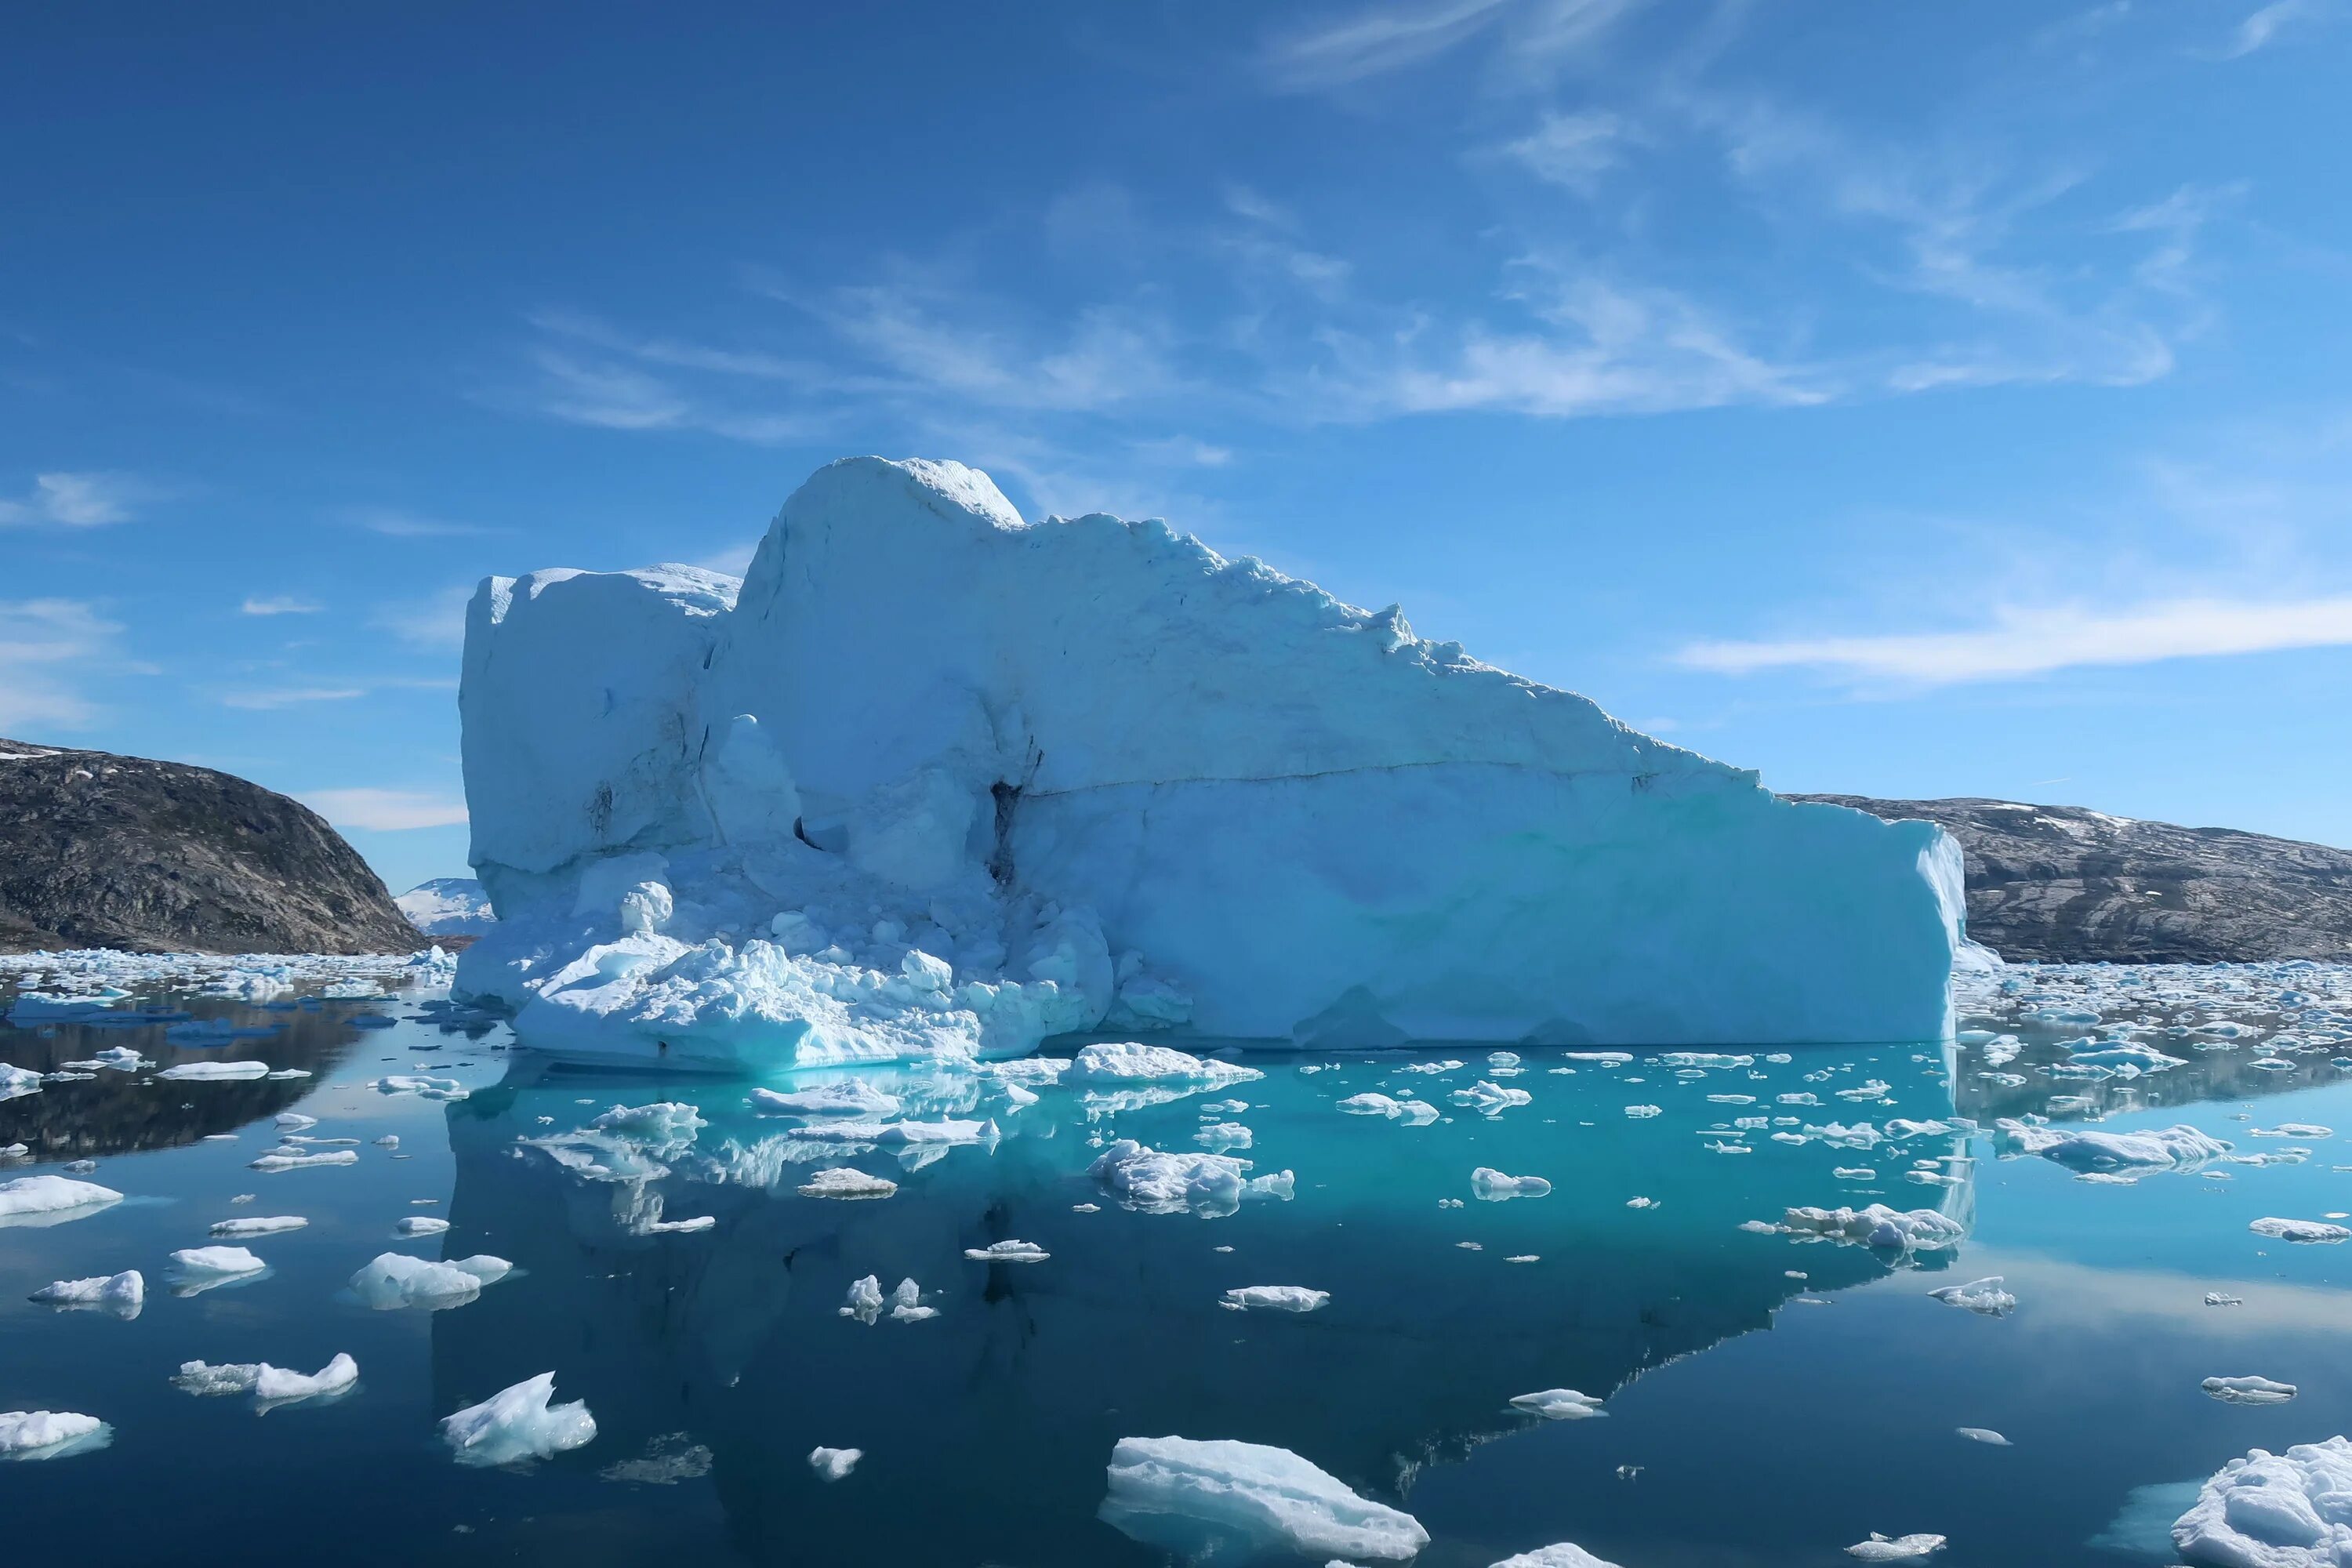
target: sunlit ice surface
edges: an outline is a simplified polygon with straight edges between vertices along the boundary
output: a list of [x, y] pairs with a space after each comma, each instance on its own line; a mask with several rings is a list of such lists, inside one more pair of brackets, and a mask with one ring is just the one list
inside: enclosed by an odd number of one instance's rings
[[[1960, 1044], [1672, 1056], [1451, 1047], [1300, 1055], [1178, 1040], [1199, 1068], [1066, 1070], [1088, 1041], [1050, 1041], [1038, 1063], [876, 1068], [749, 1081], [583, 1071], [514, 1049], [497, 1019], [446, 1005], [429, 971], [360, 974], [328, 964], [270, 986], [157, 968], [117, 979], [100, 1016], [24, 1016], [0, 1054], [38, 1084], [0, 1102], [0, 1182], [50, 1175], [121, 1194], [119, 1202], [0, 1222], [0, 1410], [88, 1414], [110, 1440], [0, 1470], [10, 1545], [31, 1560], [131, 1561], [205, 1539], [315, 1542], [345, 1560], [642, 1562], [650, 1552], [748, 1563], [1322, 1564], [1327, 1531], [1401, 1513], [1428, 1537], [1415, 1562], [1473, 1568], [1566, 1541], [1615, 1564], [1827, 1564], [1872, 1535], [1943, 1534], [1947, 1565], [2174, 1562], [2169, 1526], [2229, 1460], [2334, 1436], [2352, 1425], [2347, 1247], [2256, 1231], [2263, 1220], [2337, 1225], [2352, 1202], [2351, 969], [2307, 965], [2002, 970], [1968, 980]], [[1110, 1467], [1123, 1438], [1254, 1444], [1297, 1456], [1354, 1504], [1239, 1475], [1255, 1512], [1159, 1495], [1115, 1504]], [[593, 1436], [493, 1463], [457, 1463], [442, 1420], [551, 1371], [554, 1405], [585, 1405]], [[284, 1403], [183, 1391], [185, 1362], [318, 1373], [341, 1353], [358, 1364], [350, 1388]], [[512, 1265], [469, 1291], [382, 1307], [352, 1280], [380, 1256]], [[135, 1270], [147, 1281], [138, 1315], [27, 1300], [46, 1286]], [[185, 1276], [173, 1252], [245, 1247], [266, 1267], [207, 1283]], [[2204, 1380], [2252, 1377], [2295, 1388], [2284, 1402], [2221, 1398]], [[24, 989], [96, 996], [99, 978], [33, 972]], [[299, 1229], [215, 1237], [239, 1217], [302, 1217]], [[257, 1062], [258, 1077], [163, 1077], [177, 1066]], [[354, 1161], [254, 1169], [277, 1149]], [[144, 1066], [84, 1067], [124, 1047]]]

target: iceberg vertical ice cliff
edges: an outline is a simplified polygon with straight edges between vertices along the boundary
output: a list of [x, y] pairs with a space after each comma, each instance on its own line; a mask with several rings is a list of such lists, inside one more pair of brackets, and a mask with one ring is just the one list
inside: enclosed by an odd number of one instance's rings
[[469, 607], [461, 705], [474, 865], [503, 920], [460, 960], [458, 989], [511, 1004], [525, 1042], [602, 1057], [765, 1070], [868, 1058], [1017, 1053], [1058, 1032], [1164, 1026], [1199, 1035], [1365, 1047], [1411, 1038], [1628, 1044], [1844, 1042], [1943, 1037], [1961, 915], [1959, 853], [1934, 826], [1779, 799], [1744, 772], [1631, 731], [1583, 698], [1520, 679], [1413, 635], [1396, 608], [1368, 615], [1251, 561], [1230, 562], [1163, 524], [1097, 516], [1025, 523], [983, 474], [951, 463], [850, 458], [822, 468], [784, 505], [741, 582], [686, 567], [488, 579]]

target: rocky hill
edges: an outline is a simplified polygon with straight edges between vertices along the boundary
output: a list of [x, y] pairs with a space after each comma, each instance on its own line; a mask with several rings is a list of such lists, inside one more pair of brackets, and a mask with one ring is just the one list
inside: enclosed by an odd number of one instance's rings
[[2010, 960], [2058, 962], [2217, 963], [2301, 958], [2352, 961], [2352, 851], [2254, 834], [2122, 818], [2077, 807], [2041, 805], [1970, 797], [1919, 801], [1802, 795], [1792, 797], [1850, 805], [1887, 819], [1926, 818], [1949, 830], [1965, 851], [1969, 935]]
[[423, 943], [366, 863], [321, 817], [293, 800], [211, 769], [88, 751], [47, 748], [0, 739], [0, 951], [103, 946], [137, 951], [407, 952]]

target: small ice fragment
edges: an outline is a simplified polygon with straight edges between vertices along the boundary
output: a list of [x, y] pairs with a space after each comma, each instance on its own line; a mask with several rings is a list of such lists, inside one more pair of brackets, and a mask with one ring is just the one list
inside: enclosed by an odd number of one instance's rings
[[495, 1282], [511, 1270], [513, 1265], [503, 1259], [481, 1254], [451, 1262], [430, 1261], [387, 1251], [351, 1276], [350, 1288], [363, 1304], [380, 1310], [422, 1306], [435, 1310], [472, 1301], [485, 1285]]
[[316, 1167], [352, 1165], [359, 1162], [356, 1151], [349, 1149], [336, 1149], [315, 1152], [282, 1149], [272, 1151], [248, 1163], [250, 1168], [272, 1173], [291, 1170]]
[[2003, 1276], [1991, 1276], [1967, 1282], [1931, 1289], [1927, 1293], [1933, 1299], [1981, 1315], [1998, 1317], [2006, 1315], [2016, 1307], [2016, 1298], [2003, 1288]]
[[302, 1228], [310, 1223], [304, 1216], [281, 1215], [242, 1217], [215, 1222], [209, 1227], [209, 1234], [217, 1238], [236, 1238], [276, 1234]]
[[1992, 1446], [2007, 1447], [2011, 1445], [2009, 1439], [1999, 1432], [1985, 1428], [1964, 1426], [1956, 1429], [1958, 1435], [1969, 1440]]
[[207, 1247], [176, 1250], [169, 1254], [173, 1263], [184, 1274], [194, 1277], [210, 1276], [230, 1277], [256, 1272], [268, 1267], [264, 1261], [247, 1248], [232, 1247]]
[[406, 1237], [415, 1237], [439, 1234], [450, 1229], [450, 1222], [437, 1217], [418, 1215], [403, 1217], [394, 1226], [397, 1235]]
[[1540, 1261], [1540, 1255], [1515, 1255], [1507, 1257], [1503, 1260], [1507, 1264], [1533, 1264]]
[[854, 1078], [793, 1092], [754, 1088], [747, 1100], [753, 1110], [763, 1114], [784, 1114], [812, 1117], [836, 1116], [858, 1120], [880, 1120], [896, 1115], [902, 1107], [900, 1099], [879, 1090], [864, 1079]]
[[0, 1225], [44, 1226], [82, 1218], [121, 1200], [123, 1194], [98, 1184], [54, 1175], [25, 1176], [0, 1184]]
[[2263, 1216], [2252, 1222], [2248, 1229], [2256, 1234], [2296, 1243], [2339, 1243], [2352, 1237], [2352, 1230], [2342, 1226], [2322, 1222]]
[[1845, 1548], [1847, 1553], [1865, 1562], [1877, 1563], [1910, 1562], [1923, 1558], [1944, 1548], [1948, 1538], [1939, 1534], [1917, 1533], [1893, 1538], [1874, 1531], [1868, 1540]]
[[2220, 1307], [2239, 1306], [2243, 1304], [2243, 1299], [2229, 1293], [2217, 1291], [2205, 1293], [2204, 1304], [2210, 1307]]
[[1533, 1176], [1511, 1176], [1493, 1168], [1482, 1166], [1475, 1169], [1471, 1176], [1472, 1194], [1482, 1201], [1501, 1202], [1518, 1197], [1539, 1197], [1551, 1193], [1551, 1184], [1544, 1178]]
[[270, 1070], [266, 1063], [256, 1061], [226, 1061], [202, 1060], [177, 1064], [156, 1074], [158, 1079], [178, 1081], [240, 1080], [267, 1078]]
[[0, 1458], [14, 1459], [47, 1459], [105, 1446], [106, 1424], [86, 1415], [41, 1411], [0, 1412]]
[[897, 1184], [881, 1177], [870, 1175], [852, 1168], [837, 1167], [814, 1172], [809, 1181], [796, 1189], [801, 1196], [845, 1199], [882, 1199], [893, 1195], [898, 1189]]
[[1489, 1080], [1482, 1079], [1468, 1088], [1453, 1091], [1450, 1097], [1454, 1103], [1473, 1108], [1490, 1117], [1496, 1116], [1506, 1108], [1531, 1103], [1532, 1096], [1528, 1090], [1499, 1086]]
[[319, 1119], [299, 1112], [289, 1111], [280, 1113], [275, 1119], [275, 1126], [282, 1131], [297, 1132], [305, 1131], [319, 1124]]
[[397, 1150], [401, 1144], [397, 1134], [385, 1134], [374, 1140], [374, 1143], [388, 1150]]
[[125, 1320], [137, 1317], [144, 1304], [144, 1279], [138, 1270], [127, 1270], [112, 1276], [56, 1281], [31, 1293], [29, 1299], [36, 1303], [68, 1309], [89, 1308], [104, 1310]]
[[[1528, 1552], [1516, 1554], [1492, 1564], [1490, 1568], [1618, 1568], [1570, 1542], [1559, 1542]], [[1630, 1473], [1638, 1472], [1640, 1467], [1620, 1466], [1619, 1476], [1630, 1479]]]
[[843, 1306], [838, 1310], [839, 1315], [854, 1318], [869, 1326], [877, 1321], [884, 1308], [885, 1302], [877, 1277], [870, 1274], [854, 1281], [849, 1288]]
[[2251, 1405], [2276, 1405], [2292, 1401], [2298, 1392], [2295, 1385], [2249, 1375], [2245, 1376], [2210, 1376], [2201, 1381], [2201, 1389], [2210, 1396], [2226, 1403]]
[[1627, 1201], [1625, 1206], [1632, 1209], [1643, 1210], [1660, 1206], [1658, 1201], [1645, 1196], [1637, 1196]]
[[828, 1482], [838, 1481], [850, 1474], [863, 1456], [861, 1448], [836, 1448], [820, 1446], [811, 1450], [809, 1463], [817, 1475]]
[[1629, 1119], [1650, 1119], [1662, 1115], [1662, 1108], [1654, 1105], [1631, 1105], [1624, 1108], [1624, 1113]]
[[1601, 1408], [1601, 1400], [1571, 1389], [1558, 1388], [1513, 1396], [1509, 1402], [1514, 1408], [1549, 1420], [1576, 1420], [1605, 1415], [1607, 1412]]
[[1050, 1254], [1037, 1244], [1015, 1239], [1007, 1239], [993, 1243], [983, 1248], [966, 1248], [963, 1255], [969, 1259], [992, 1262], [1041, 1262], [1048, 1259]]
[[585, 1445], [596, 1436], [596, 1426], [584, 1402], [550, 1406], [555, 1374], [550, 1371], [506, 1388], [480, 1404], [461, 1409], [441, 1421], [443, 1435], [459, 1463], [488, 1466], [507, 1464], [531, 1458], [544, 1458]]
[[1236, 1310], [1276, 1310], [1295, 1313], [1310, 1312], [1327, 1305], [1330, 1299], [1329, 1292], [1297, 1286], [1253, 1286], [1230, 1289], [1224, 1291], [1220, 1305]]

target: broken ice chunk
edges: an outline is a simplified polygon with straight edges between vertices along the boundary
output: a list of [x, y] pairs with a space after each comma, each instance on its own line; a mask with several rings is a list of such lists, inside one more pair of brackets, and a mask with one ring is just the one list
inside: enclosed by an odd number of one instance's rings
[[2319, 1443], [2293, 1446], [2278, 1456], [2258, 1447], [2230, 1462], [2203, 1484], [2193, 1505], [2172, 1525], [2171, 1540], [2182, 1561], [2206, 1568], [2335, 1568], [2352, 1558], [2352, 1521], [2345, 1519], [2341, 1500], [2352, 1489], [2352, 1442], [2340, 1435]]
[[851, 1317], [869, 1326], [877, 1321], [886, 1305], [877, 1277], [870, 1274], [854, 1281], [848, 1289], [844, 1305], [838, 1310], [839, 1315]]
[[1886, 1250], [1934, 1250], [1956, 1246], [1965, 1236], [1965, 1228], [1957, 1221], [1935, 1210], [1897, 1211], [1875, 1203], [1861, 1210], [1843, 1207], [1830, 1209], [1800, 1207], [1786, 1210], [1781, 1228], [1790, 1235], [1825, 1237]]
[[436, 1310], [461, 1305], [475, 1299], [485, 1285], [498, 1281], [512, 1269], [511, 1263], [484, 1254], [449, 1262], [430, 1261], [387, 1251], [351, 1276], [350, 1288], [362, 1304], [380, 1310], [415, 1307]]
[[1845, 1548], [1848, 1554], [1865, 1562], [1877, 1563], [1910, 1562], [1924, 1558], [1944, 1547], [1948, 1538], [1939, 1534], [1917, 1533], [1893, 1538], [1874, 1531], [1867, 1541]]
[[107, 1424], [87, 1415], [42, 1411], [0, 1412], [0, 1460], [44, 1460], [93, 1450], [106, 1446], [111, 1436]]
[[2251, 1223], [2248, 1229], [2256, 1234], [2296, 1243], [2339, 1243], [2352, 1237], [2352, 1230], [2342, 1226], [2323, 1222], [2263, 1216]]
[[1469, 1107], [1490, 1118], [1497, 1116], [1507, 1108], [1531, 1103], [1532, 1094], [1527, 1090], [1498, 1086], [1491, 1081], [1483, 1079], [1468, 1088], [1453, 1091], [1450, 1097], [1454, 1103]]
[[836, 1448], [820, 1446], [812, 1450], [808, 1458], [810, 1465], [816, 1474], [828, 1482], [837, 1481], [848, 1476], [862, 1458], [862, 1450], [856, 1448]]
[[2250, 1376], [2213, 1376], [2203, 1379], [2200, 1387], [2210, 1396], [2226, 1403], [2251, 1405], [2275, 1405], [2289, 1402], [2297, 1395], [2296, 1385]]
[[415, 1215], [402, 1218], [394, 1224], [395, 1234], [404, 1237], [416, 1237], [440, 1234], [450, 1228], [450, 1222], [437, 1217]]
[[[1528, 1552], [1517, 1554], [1494, 1563], [1490, 1568], [1616, 1568], [1616, 1565], [1600, 1559], [1573, 1543], [1559, 1542]], [[1627, 1469], [1639, 1467], [1621, 1467], [1619, 1474], [1623, 1475]]]
[[2011, 1446], [2010, 1440], [2000, 1433], [1986, 1428], [1963, 1426], [1956, 1429], [1958, 1435], [1969, 1440], [1992, 1446], [2007, 1447]]
[[1992, 1276], [1960, 1284], [1938, 1288], [1927, 1292], [1931, 1298], [1986, 1316], [2003, 1317], [2016, 1307], [2016, 1298], [2003, 1288], [2003, 1276]]
[[584, 1446], [596, 1436], [596, 1425], [584, 1402], [550, 1406], [555, 1373], [549, 1371], [502, 1390], [482, 1403], [458, 1410], [442, 1421], [442, 1433], [460, 1464], [492, 1466], [544, 1457]]
[[992, 1262], [1040, 1262], [1049, 1259], [1050, 1254], [1036, 1244], [1021, 1240], [1008, 1239], [992, 1243], [983, 1248], [966, 1248], [963, 1255], [969, 1259]]
[[1492, 1168], [1481, 1166], [1472, 1171], [1471, 1181], [1474, 1196], [1483, 1201], [1500, 1202], [1518, 1197], [1539, 1197], [1550, 1194], [1552, 1184], [1544, 1178], [1533, 1176], [1511, 1176]]
[[1516, 1409], [1550, 1420], [1576, 1420], [1605, 1415], [1607, 1412], [1601, 1408], [1601, 1400], [1571, 1389], [1551, 1389], [1511, 1397], [1509, 1404]]
[[275, 1234], [302, 1228], [310, 1223], [304, 1216], [281, 1215], [242, 1217], [215, 1222], [209, 1227], [209, 1234], [217, 1238], [236, 1238]]
[[1099, 1516], [1137, 1541], [1195, 1557], [1251, 1554], [1276, 1551], [1318, 1558], [1339, 1557], [1354, 1562], [1405, 1562], [1428, 1544], [1428, 1533], [1410, 1514], [1359, 1496], [1337, 1479], [1288, 1449], [1235, 1441], [1202, 1441], [1170, 1436], [1121, 1438], [1116, 1446], [1108, 1469], [1108, 1491]]
[[808, 1182], [797, 1187], [796, 1192], [802, 1196], [856, 1200], [888, 1198], [898, 1191], [896, 1183], [846, 1167], [834, 1167], [814, 1173]]
[[268, 1152], [248, 1163], [250, 1168], [271, 1173], [298, 1169], [349, 1165], [358, 1163], [358, 1152], [351, 1149], [335, 1149], [314, 1152], [281, 1148]]
[[35, 1302], [62, 1309], [93, 1309], [106, 1311], [127, 1321], [138, 1317], [144, 1304], [144, 1279], [138, 1270], [127, 1270], [112, 1276], [56, 1281], [31, 1293], [29, 1299]]
[[1295, 1313], [1311, 1312], [1327, 1304], [1330, 1299], [1329, 1292], [1296, 1286], [1249, 1286], [1224, 1290], [1220, 1305], [1236, 1310], [1276, 1310]]
[[247, 1248], [232, 1247], [207, 1247], [173, 1251], [170, 1256], [173, 1264], [189, 1277], [236, 1276], [257, 1272], [268, 1267], [264, 1261]]
[[123, 1194], [98, 1184], [45, 1173], [19, 1178], [0, 1184], [0, 1226], [43, 1226], [83, 1218], [121, 1200]]

